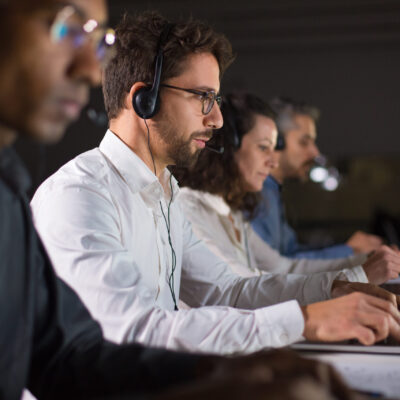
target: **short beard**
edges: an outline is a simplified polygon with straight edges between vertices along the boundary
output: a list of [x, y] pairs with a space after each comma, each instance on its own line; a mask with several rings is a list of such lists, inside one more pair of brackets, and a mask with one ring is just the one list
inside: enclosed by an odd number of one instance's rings
[[212, 134], [212, 130], [202, 131], [197, 131], [191, 134], [188, 140], [182, 139], [179, 135], [178, 128], [173, 127], [175, 124], [164, 115], [158, 117], [154, 122], [159, 135], [161, 139], [168, 146], [167, 153], [168, 158], [173, 161], [173, 165], [182, 168], [190, 168], [194, 166], [202, 149], [198, 149], [193, 153], [191, 149], [191, 144], [194, 138], [201, 136], [211, 138]]

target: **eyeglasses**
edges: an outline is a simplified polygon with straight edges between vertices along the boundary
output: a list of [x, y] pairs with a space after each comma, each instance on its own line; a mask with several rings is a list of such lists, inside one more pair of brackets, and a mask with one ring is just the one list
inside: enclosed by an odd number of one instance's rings
[[102, 64], [106, 64], [112, 57], [113, 53], [113, 46], [115, 42], [115, 33], [113, 29], [101, 26], [98, 22], [93, 19], [85, 20], [81, 12], [75, 7], [71, 5], [67, 5], [58, 11], [50, 27], [50, 31], [51, 39], [56, 43], [69, 42], [72, 47], [76, 49], [85, 45], [89, 39], [93, 41], [98, 59]]
[[194, 94], [199, 96], [202, 103], [202, 112], [205, 116], [210, 113], [213, 107], [215, 101], [220, 108], [222, 100], [220, 95], [217, 94], [213, 91], [204, 91], [193, 89], [188, 89], [174, 86], [166, 84], [161, 84], [160, 86], [164, 87], [183, 91]]

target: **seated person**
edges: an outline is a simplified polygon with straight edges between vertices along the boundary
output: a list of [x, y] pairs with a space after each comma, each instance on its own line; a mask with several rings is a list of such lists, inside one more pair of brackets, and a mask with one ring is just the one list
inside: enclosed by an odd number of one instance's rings
[[[148, 348], [135, 344], [118, 346], [103, 339], [101, 328], [92, 318], [74, 291], [55, 276], [52, 266], [34, 229], [25, 191], [29, 185], [29, 177], [11, 146], [18, 135], [46, 142], [57, 140], [71, 121], [76, 119], [88, 96], [89, 86], [98, 84], [101, 72], [100, 64], [105, 62], [110, 51], [103, 41], [106, 32], [112, 40], [112, 32], [104, 29], [107, 15], [104, 1], [93, 0], [61, 2], [50, 0], [0, 0], [0, 9], [0, 168], [0, 399], [20, 400], [23, 388], [27, 386], [38, 399], [117, 400], [139, 398], [166, 399], [225, 398], [242, 399], [244, 391], [250, 398], [265, 399], [265, 393], [272, 393], [275, 398], [293, 396], [292, 392], [303, 388], [300, 398], [307, 400], [307, 390], [317, 391], [325, 398], [353, 397], [328, 366], [309, 362], [289, 353], [262, 353], [245, 357], [227, 359]], [[83, 26], [89, 19], [92, 27], [98, 21], [97, 29], [84, 33]], [[315, 374], [315, 368], [323, 368], [319, 377]]]
[[[226, 96], [222, 108], [225, 125], [215, 134], [214, 139], [224, 146], [223, 155], [205, 151], [201, 153], [196, 163], [188, 169], [172, 169], [181, 187], [179, 199], [197, 237], [203, 240], [214, 253], [227, 262], [234, 272], [245, 277], [257, 276], [270, 272], [311, 274], [323, 271], [336, 270], [354, 265], [360, 260], [360, 256], [347, 259], [317, 260], [285, 258], [274, 250], [257, 235], [246, 220], [255, 214], [261, 202], [260, 192], [264, 180], [277, 165], [276, 155], [274, 149], [276, 143], [277, 131], [274, 121], [274, 112], [258, 97], [244, 93], [237, 93]], [[400, 270], [400, 259], [397, 252], [387, 247], [382, 247], [377, 253], [365, 261], [363, 267], [354, 267], [352, 270], [359, 280], [377, 284], [381, 284], [397, 275]], [[372, 260], [390, 253], [390, 262], [383, 268], [376, 268]]]
[[[100, 321], [106, 337], [117, 342], [134, 341], [160, 347], [218, 353], [249, 352], [269, 346], [280, 347], [305, 338], [319, 340], [338, 340], [356, 337], [367, 345], [390, 333], [396, 335], [399, 328], [396, 313], [388, 302], [366, 294], [354, 293], [333, 300], [323, 301], [353, 290], [352, 282], [342, 282], [336, 278], [355, 278], [352, 270], [330, 271], [312, 275], [265, 275], [243, 279], [194, 236], [177, 200], [179, 189], [175, 180], [165, 167], [172, 164], [180, 166], [190, 165], [198, 156], [215, 129], [221, 128], [223, 121], [219, 106], [220, 78], [233, 58], [229, 41], [206, 24], [191, 20], [171, 24], [157, 13], [145, 13], [133, 18], [126, 16], [116, 29], [116, 54], [104, 71], [103, 86], [110, 127], [99, 147], [82, 154], [65, 165], [41, 185], [32, 201], [35, 224], [58, 274], [76, 290], [95, 318]], [[391, 321], [390, 330], [384, 331], [376, 317], [382, 314]], [[177, 310], [179, 299], [194, 308]], [[359, 308], [368, 307], [368, 319], [358, 313]], [[338, 325], [346, 324], [347, 329], [337, 330]], [[367, 286], [365, 290], [375, 292], [375, 287]]]
[[278, 163], [277, 167], [273, 169], [263, 184], [262, 195], [264, 201], [260, 202], [259, 209], [252, 222], [253, 228], [257, 234], [273, 248], [288, 257], [301, 258], [337, 258], [344, 257], [357, 253], [369, 253], [375, 250], [382, 244], [382, 240], [377, 236], [358, 231], [351, 236], [346, 243], [323, 248], [314, 248], [299, 243], [295, 232], [287, 222], [282, 197], [282, 187], [287, 179], [298, 179], [302, 181], [306, 181], [315, 158], [320, 154], [316, 142], [316, 123], [319, 117], [319, 111], [314, 107], [306, 104], [283, 98], [275, 98], [270, 104], [277, 115], [276, 121], [279, 133], [278, 147], [280, 151], [277, 151]]

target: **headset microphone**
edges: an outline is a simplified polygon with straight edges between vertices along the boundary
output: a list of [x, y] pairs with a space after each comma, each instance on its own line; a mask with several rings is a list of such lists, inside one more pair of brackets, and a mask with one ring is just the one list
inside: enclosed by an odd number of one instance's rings
[[220, 154], [223, 154], [224, 152], [224, 146], [216, 146], [208, 145], [208, 143], [206, 143], [205, 148], [206, 149], [213, 152]]
[[107, 127], [108, 121], [107, 114], [103, 111], [97, 109], [91, 106], [90, 106], [86, 108], [86, 115], [89, 119], [92, 122], [97, 126], [102, 128]]
[[[150, 144], [150, 132], [146, 120], [152, 118], [159, 111], [160, 105], [159, 91], [161, 80], [164, 54], [163, 50], [171, 31], [176, 24], [167, 23], [160, 36], [155, 61], [155, 67], [153, 83], [151, 87], [147, 86], [143, 87], [134, 93], [132, 100], [133, 109], [139, 117], [143, 119], [147, 129], [148, 148], [153, 162], [154, 170], [154, 174], [157, 175], [154, 159]], [[166, 227], [168, 236], [168, 241], [171, 251], [171, 272], [168, 278], [168, 284], [174, 305], [174, 311], [178, 310], [177, 302], [178, 300], [175, 292], [174, 273], [177, 265], [176, 260], [177, 260], [176, 253], [173, 246], [171, 234], [170, 210], [174, 195], [172, 183], [172, 175], [170, 175], [170, 186], [171, 196], [166, 211], [164, 211], [161, 200], [159, 204]]]
[[278, 129], [278, 133], [277, 138], [275, 149], [277, 151], [282, 151], [284, 150], [286, 145], [285, 140], [285, 138], [282, 132]]

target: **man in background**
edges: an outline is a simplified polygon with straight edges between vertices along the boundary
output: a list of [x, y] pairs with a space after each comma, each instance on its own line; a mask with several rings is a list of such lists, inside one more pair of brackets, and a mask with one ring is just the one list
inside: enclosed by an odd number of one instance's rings
[[382, 240], [377, 236], [358, 231], [349, 238], [346, 243], [323, 248], [313, 248], [299, 243], [296, 233], [288, 223], [286, 217], [281, 192], [285, 181], [289, 179], [298, 179], [302, 181], [308, 180], [308, 175], [316, 157], [320, 155], [316, 142], [317, 135], [316, 124], [319, 118], [319, 110], [311, 105], [285, 98], [275, 98], [269, 103], [277, 114], [276, 121], [279, 133], [278, 146], [278, 165], [265, 181], [262, 192], [264, 200], [256, 217], [252, 222], [253, 228], [260, 236], [264, 240], [283, 255], [295, 258], [314, 258], [325, 259], [346, 257], [355, 253], [369, 253], [375, 250], [382, 244]]

